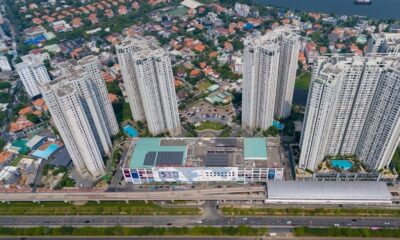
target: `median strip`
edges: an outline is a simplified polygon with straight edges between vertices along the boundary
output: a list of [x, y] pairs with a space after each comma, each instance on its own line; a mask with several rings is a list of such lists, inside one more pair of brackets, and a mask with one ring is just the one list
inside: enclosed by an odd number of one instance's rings
[[0, 236], [214, 236], [261, 236], [267, 234], [268, 232], [267, 228], [255, 228], [246, 226], [230, 227], [184, 227], [124, 227], [120, 226], [108, 227], [79, 227], [64, 226], [60, 227], [42, 227], [22, 228], [0, 227]]
[[0, 203], [0, 215], [79, 215], [154, 215], [199, 215], [201, 212], [200, 208], [194, 207], [178, 207], [180, 206], [172, 207], [163, 207], [152, 202], [134, 201], [125, 202], [117, 201], [105, 201], [97, 203], [97, 202], [90, 201], [80, 205], [72, 203], [58, 202], [42, 202], [38, 203], [28, 202], [20, 202]]
[[294, 229], [294, 235], [297, 237], [338, 237], [343, 238], [350, 237], [377, 238], [400, 238], [400, 229], [381, 229], [359, 228], [339, 228], [335, 227], [323, 228], [298, 227]]
[[250, 208], [231, 206], [225, 206], [221, 208], [222, 214], [228, 216], [325, 216], [334, 216], [363, 217], [400, 217], [400, 210], [388, 209], [372, 209], [350, 208], [265, 208]]

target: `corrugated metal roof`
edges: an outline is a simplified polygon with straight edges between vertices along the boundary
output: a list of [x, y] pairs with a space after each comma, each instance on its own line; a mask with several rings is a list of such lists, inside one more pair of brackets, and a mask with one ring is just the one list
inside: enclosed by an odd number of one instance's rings
[[275, 181], [273, 182], [268, 182], [267, 187], [268, 199], [288, 199], [311, 200], [391, 200], [391, 194], [387, 188], [386, 183], [382, 182], [342, 182], [338, 181], [334, 182], [320, 181]]

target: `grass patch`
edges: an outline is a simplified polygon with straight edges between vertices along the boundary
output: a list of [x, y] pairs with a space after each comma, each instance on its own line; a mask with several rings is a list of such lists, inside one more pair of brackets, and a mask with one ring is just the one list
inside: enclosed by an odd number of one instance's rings
[[38, 203], [28, 202], [22, 202], [0, 203], [0, 215], [77, 215], [75, 214], [84, 215], [155, 215], [153, 214], [162, 215], [196, 215], [200, 214], [200, 209], [195, 207], [169, 208], [165, 208], [153, 203], [147, 203], [140, 201], [131, 201], [128, 203], [120, 201], [104, 201], [99, 204], [96, 202], [87, 202], [86, 204], [77, 206], [71, 203], [57, 202], [42, 202]]
[[215, 3], [218, 1], [216, 0], [196, 0], [199, 2], [203, 4], [210, 4]]
[[225, 125], [219, 122], [205, 121], [203, 121], [196, 129], [200, 131], [202, 130], [211, 129], [216, 130], [220, 130], [224, 129]]
[[214, 84], [212, 82], [208, 80], [203, 80], [205, 81], [200, 81], [202, 82], [198, 83], [196, 87], [201, 91], [203, 91], [207, 89], [208, 88]]
[[346, 208], [316, 208], [312, 209], [294, 208], [251, 208], [229, 207], [222, 207], [221, 210], [224, 215], [253, 216], [343, 216], [366, 217], [400, 217], [400, 210], [388, 209], [374, 209], [354, 208], [350, 209]]
[[295, 82], [295, 88], [304, 90], [308, 90], [309, 88], [310, 83], [311, 79], [311, 72], [305, 72], [298, 76]]
[[22, 159], [22, 158], [27, 157], [27, 156], [20, 154], [15, 158], [15, 159], [11, 161], [10, 165], [13, 166], [17, 166], [18, 164]]
[[214, 236], [259, 236], [267, 234], [268, 230], [267, 228], [254, 228], [246, 226], [231, 227], [203, 227], [199, 226], [190, 228], [186, 227], [124, 227], [120, 226], [108, 227], [77, 227], [64, 226], [55, 228], [45, 227], [18, 228], [6, 227], [0, 227], [0, 236]]
[[294, 235], [297, 237], [348, 237], [379, 238], [400, 238], [400, 229], [380, 229], [374, 230], [367, 228], [335, 228], [337, 227], [321, 228], [298, 227], [294, 229]]
[[186, 8], [182, 6], [179, 6], [169, 11], [166, 12], [170, 15], [178, 16], [176, 15], [181, 16], [182, 16], [186, 14], [187, 14], [187, 10]]

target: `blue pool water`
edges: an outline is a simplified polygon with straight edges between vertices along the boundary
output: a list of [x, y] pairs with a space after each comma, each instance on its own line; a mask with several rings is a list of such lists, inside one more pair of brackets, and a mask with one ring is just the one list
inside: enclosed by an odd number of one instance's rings
[[46, 40], [45, 36], [41, 34], [41, 35], [36, 36], [36, 37], [25, 40], [24, 43], [28, 45], [37, 45], [44, 41], [46, 41]]
[[280, 130], [283, 130], [284, 126], [283, 124], [278, 121], [274, 120], [273, 122], [273, 126]]
[[123, 128], [124, 133], [128, 135], [130, 137], [138, 137], [138, 131], [132, 126], [128, 124], [127, 126], [126, 124]]
[[58, 145], [53, 143], [54, 144], [50, 144], [45, 150], [37, 150], [32, 153], [32, 156], [39, 158], [48, 159], [48, 157], [52, 155], [57, 149], [58, 151], [59, 146]]
[[353, 165], [354, 164], [350, 161], [345, 159], [335, 159], [330, 161], [332, 166], [335, 167], [340, 168], [344, 170], [346, 170], [350, 169]]

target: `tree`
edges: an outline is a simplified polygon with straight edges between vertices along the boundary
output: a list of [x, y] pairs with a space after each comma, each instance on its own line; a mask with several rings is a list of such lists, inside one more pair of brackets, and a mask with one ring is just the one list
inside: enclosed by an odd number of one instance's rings
[[114, 81], [106, 83], [107, 88], [108, 92], [114, 94], [118, 96], [122, 96], [122, 92], [119, 86], [117, 81]]
[[240, 92], [236, 92], [236, 91], [231, 95], [233, 95], [232, 102], [233, 105], [241, 105], [242, 101], [242, 93]]
[[3, 81], [5, 82], [0, 82], [0, 90], [10, 88], [11, 87], [11, 83], [9, 82]]
[[47, 70], [49, 70], [51, 68], [50, 61], [47, 59], [46, 58], [43, 62]]
[[37, 115], [30, 113], [26, 116], [28, 118], [26, 119], [35, 124], [36, 124], [40, 122], [40, 119]]
[[236, 51], [241, 50], [244, 48], [244, 45], [240, 40], [236, 39], [232, 41], [232, 45], [234, 50]]
[[270, 136], [277, 136], [279, 133], [279, 129], [274, 126], [272, 126], [267, 129], [268, 130], [263, 131], [263, 135], [267, 137]]

